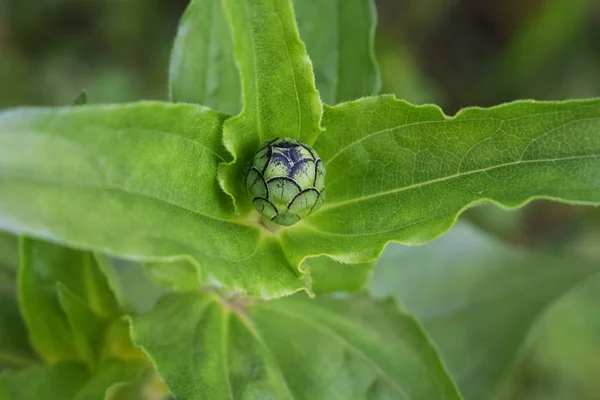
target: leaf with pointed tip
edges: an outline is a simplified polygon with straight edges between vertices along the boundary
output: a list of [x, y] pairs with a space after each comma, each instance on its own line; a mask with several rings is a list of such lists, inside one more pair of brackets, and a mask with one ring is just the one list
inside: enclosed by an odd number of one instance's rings
[[486, 236], [471, 226], [458, 224], [450, 233], [425, 247], [388, 246], [380, 259], [369, 287], [378, 296], [393, 296], [422, 322], [426, 330], [439, 347], [442, 357], [466, 399], [483, 399], [492, 394], [494, 389], [520, 355], [529, 333], [539, 319], [555, 302], [588, 278], [600, 274], [600, 268], [597, 264], [574, 259], [534, 253], [512, 247]]
[[228, 157], [221, 143], [221, 124], [224, 117], [208, 109], [193, 105], [143, 102], [125, 105], [87, 106], [51, 109], [21, 109], [0, 113], [0, 229], [12, 231], [141, 261], [188, 260], [201, 270], [202, 279], [210, 284], [221, 285], [259, 297], [272, 298], [288, 294], [309, 287], [308, 276], [287, 262], [275, 235], [266, 235], [259, 225], [232, 215], [231, 200], [220, 189], [216, 179], [218, 163]]
[[220, 0], [192, 0], [181, 19], [171, 55], [169, 72], [170, 80], [170, 96], [172, 101], [202, 104], [230, 114], [238, 114], [241, 109], [241, 86], [240, 81], [233, 57], [233, 45], [227, 21]]
[[377, 64], [373, 51], [376, 22], [376, 10], [373, 0], [294, 0], [294, 8], [300, 35], [306, 46], [314, 68], [316, 85], [322, 100], [328, 104], [334, 104], [376, 94], [379, 90], [380, 82]]
[[600, 204], [600, 99], [553, 102], [520, 101], [486, 109], [480, 108], [464, 109], [454, 117], [446, 117], [437, 106], [414, 106], [389, 96], [379, 96], [326, 108], [323, 123], [327, 133], [320, 136], [314, 147], [327, 165], [326, 202], [320, 209], [290, 228], [281, 230], [279, 234], [286, 256], [294, 266], [307, 256], [325, 254], [344, 262], [362, 262], [376, 259], [387, 242], [393, 241], [411, 244], [422, 244], [446, 232], [465, 208], [487, 201], [511, 208], [519, 207], [538, 197], [579, 204]]
[[30, 340], [33, 346], [41, 357], [50, 362], [60, 361], [83, 360], [89, 361], [89, 353], [85, 353], [79, 345], [81, 337], [72, 330], [72, 318], [80, 308], [79, 303], [67, 308], [67, 314], [61, 305], [72, 305], [71, 298], [61, 298], [55, 287], [59, 282], [77, 297], [85, 299], [84, 307], [97, 319], [88, 307], [93, 308], [98, 315], [108, 317], [116, 315], [118, 309], [102, 276], [93, 261], [91, 255], [40, 241], [22, 238], [22, 259], [19, 274], [19, 298], [24, 319], [28, 328]]
[[299, 37], [290, 0], [222, 0], [232, 33], [235, 57], [239, 66], [242, 85], [243, 107], [241, 114], [225, 121], [222, 141], [235, 159], [231, 163], [222, 165], [219, 169], [220, 184], [231, 195], [240, 211], [248, 211], [252, 207], [244, 188], [245, 169], [262, 143], [270, 139], [285, 137], [296, 139], [311, 146], [319, 135], [322, 106], [315, 85], [311, 64], [304, 45]]
[[299, 295], [264, 303], [242, 298], [234, 299], [229, 303], [212, 293], [196, 292], [164, 296], [151, 313], [134, 318], [132, 333], [135, 341], [148, 353], [170, 390], [177, 398], [194, 399], [265, 398], [288, 399], [296, 398], [319, 399], [383, 399], [400, 398], [455, 399], [460, 398], [454, 385], [447, 375], [434, 348], [414, 319], [400, 312], [395, 303], [375, 301], [364, 295], [342, 297], [320, 296], [314, 301]]
[[118, 330], [119, 320], [122, 314], [111, 292], [106, 279], [91, 254], [36, 240], [23, 238], [21, 242], [22, 262], [19, 275], [19, 296], [22, 312], [28, 328], [31, 342], [41, 357], [50, 362], [63, 361], [82, 361], [94, 370], [102, 360], [114, 357], [127, 357], [131, 359], [143, 359], [143, 355], [132, 349], [127, 328]]
[[[96, 314], [94, 312], [85, 301], [75, 294], [59, 281], [56, 287], [57, 294], [60, 307], [65, 316], [75, 345], [84, 362], [93, 368], [96, 366], [96, 362], [100, 359], [106, 325], [106, 321]], [[45, 333], [49, 336], [53, 336], [53, 334]], [[39, 312], [45, 312], [41, 308]]]
[[92, 374], [82, 364], [72, 363], [61, 363], [32, 367], [17, 371], [7, 371], [0, 374], [0, 400], [63, 400], [67, 399], [78, 400], [94, 400], [103, 399], [107, 390], [116, 383], [133, 380], [137, 378], [146, 366], [141, 363], [126, 363], [121, 361], [113, 360], [104, 364], [96, 373]]

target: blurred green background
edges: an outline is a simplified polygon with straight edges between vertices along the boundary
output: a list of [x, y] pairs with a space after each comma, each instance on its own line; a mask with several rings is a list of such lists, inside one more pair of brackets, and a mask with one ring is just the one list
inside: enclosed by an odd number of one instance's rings
[[[377, 53], [382, 75], [382, 90], [414, 103], [438, 103], [449, 115], [466, 106], [488, 106], [522, 98], [549, 100], [600, 96], [600, 0], [378, 0], [380, 25], [377, 34]], [[85, 88], [90, 103], [124, 102], [145, 99], [166, 100], [169, 52], [179, 18], [187, 4], [186, 0], [0, 0], [0, 108], [28, 105], [67, 105]], [[595, 279], [570, 294], [549, 311], [530, 338], [533, 345], [521, 354], [523, 361], [513, 372], [501, 392], [500, 399], [600, 399], [600, 279]], [[462, 218], [475, 223], [491, 234], [518, 246], [600, 262], [600, 210], [596, 208], [569, 206], [540, 201], [511, 213], [491, 206], [481, 206], [468, 211]]]

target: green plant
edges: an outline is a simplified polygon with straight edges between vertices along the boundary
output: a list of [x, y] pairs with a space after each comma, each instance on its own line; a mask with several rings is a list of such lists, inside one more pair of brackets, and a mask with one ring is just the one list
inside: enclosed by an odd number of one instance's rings
[[[511, 364], [528, 329], [546, 306], [598, 269], [586, 263], [572, 269], [531, 269], [525, 278], [516, 270], [498, 270], [496, 279], [482, 278], [465, 302], [493, 302], [486, 288], [532, 297], [533, 307], [518, 307], [498, 325], [516, 327], [501, 334], [502, 342], [481, 343], [481, 352], [497, 354], [502, 359], [473, 379], [472, 359], [465, 360], [456, 319], [436, 323], [425, 317], [428, 311], [452, 302], [462, 282], [458, 271], [442, 270], [435, 276], [445, 282], [451, 276], [459, 282], [446, 294], [434, 279], [421, 278], [422, 268], [403, 274], [388, 273], [403, 259], [384, 256], [368, 291], [363, 291], [376, 261], [389, 241], [417, 246], [448, 232], [463, 209], [487, 201], [511, 209], [540, 198], [579, 204], [600, 204], [600, 99], [553, 102], [519, 101], [490, 108], [467, 108], [450, 118], [434, 105], [415, 106], [389, 95], [375, 96], [380, 82], [372, 50], [375, 21], [374, 5], [368, 0], [327, 1], [253, 0], [193, 0], [183, 17], [172, 52], [170, 71], [171, 104], [161, 102], [7, 110], [0, 113], [0, 229], [22, 236], [18, 273], [13, 259], [7, 261], [7, 282], [16, 278], [21, 320], [14, 301], [1, 302], [0, 363], [14, 368], [0, 374], [0, 399], [143, 398], [160, 393], [180, 399], [261, 398], [301, 398], [314, 399], [385, 398], [448, 399], [487, 396]], [[287, 137], [314, 148], [327, 167], [326, 199], [321, 207], [290, 226], [273, 226], [253, 207], [247, 188], [248, 168], [264, 141]], [[502, 255], [515, 265], [540, 263], [540, 256], [510, 251], [495, 243], [470, 239], [460, 245], [477, 246], [482, 255], [472, 263], [479, 268]], [[503, 279], [509, 275], [535, 282], [542, 277], [549, 283], [543, 293], [523, 293]], [[426, 329], [393, 301], [372, 295], [392, 295], [420, 318]], [[131, 291], [146, 284], [151, 299], [133, 298]], [[412, 299], [406, 282], [425, 282]], [[392, 244], [390, 252], [406, 250]], [[27, 329], [29, 344], [21, 339]]]

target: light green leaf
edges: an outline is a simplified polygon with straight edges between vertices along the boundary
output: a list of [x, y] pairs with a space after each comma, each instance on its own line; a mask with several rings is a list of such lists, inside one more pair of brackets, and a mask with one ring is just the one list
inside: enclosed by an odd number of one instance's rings
[[308, 286], [308, 277], [287, 263], [276, 237], [266, 234], [260, 225], [231, 215], [231, 202], [219, 187], [216, 178], [217, 164], [228, 158], [220, 140], [223, 117], [205, 108], [192, 105], [145, 102], [118, 106], [86, 106], [51, 109], [22, 109], [0, 113], [0, 228], [140, 261], [164, 261], [187, 260], [202, 268], [201, 276], [206, 282], [268, 298], [292, 293]]
[[48, 365], [31, 367], [20, 371], [7, 371], [0, 374], [0, 400], [64, 400], [68, 399], [77, 400], [96, 400], [103, 399], [106, 391], [113, 385], [119, 382], [135, 380], [143, 370], [144, 365], [139, 363], [128, 363], [114, 360], [106, 363], [97, 373], [92, 375], [83, 365], [74, 363], [60, 363]]
[[21, 312], [28, 328], [30, 341], [38, 354], [48, 362], [52, 362], [68, 360], [74, 361], [84, 359], [83, 355], [77, 345], [65, 314], [60, 305], [56, 290], [56, 283], [62, 281], [69, 282], [71, 286], [81, 286], [72, 274], [80, 277], [83, 263], [82, 254], [75, 251], [59, 247], [46, 243], [23, 238], [21, 242], [21, 253], [22, 257], [18, 285]]
[[19, 297], [22, 313], [28, 328], [30, 340], [39, 355], [49, 362], [62, 361], [85, 361], [92, 369], [99, 360], [104, 342], [105, 333], [111, 321], [119, 317], [121, 313], [104, 277], [91, 254], [36, 240], [23, 238], [21, 244], [22, 263], [19, 273]]
[[327, 165], [326, 202], [319, 210], [289, 229], [282, 229], [279, 234], [286, 255], [292, 264], [297, 264], [307, 256], [325, 254], [345, 262], [363, 262], [377, 258], [387, 241], [395, 241], [410, 244], [422, 244], [442, 234], [450, 228], [459, 214], [467, 207], [487, 201], [511, 208], [518, 207], [535, 198], [545, 198], [580, 204], [600, 204], [600, 99], [554, 102], [519, 101], [487, 109], [469, 108], [452, 117], [447, 117], [435, 106], [414, 106], [389, 96], [380, 96], [326, 108], [323, 124], [327, 132], [313, 145]]
[[140, 313], [149, 311], [155, 303], [166, 291], [164, 288], [160, 287], [151, 280], [146, 272], [145, 265], [140, 262], [136, 262], [118, 259], [99, 254], [95, 254], [100, 268], [107, 278], [110, 287], [122, 309], [129, 313]]
[[[66, 287], [62, 283], [58, 282], [57, 287], [57, 291], [59, 303], [65, 315], [76, 346], [86, 364], [93, 368], [100, 357], [106, 326], [106, 322], [96, 315], [85, 302]], [[52, 336], [52, 333], [45, 332], [46, 335]], [[39, 311], [44, 313], [44, 310]]]
[[[379, 76], [373, 50], [373, 45], [376, 22], [376, 10], [372, 0], [347, 0], [343, 2], [336, 0], [305, 0], [294, 2], [294, 9], [300, 35], [306, 46], [313, 65], [317, 89], [325, 102], [333, 104], [375, 94], [379, 91]], [[171, 99], [176, 102], [186, 102], [202, 104], [230, 114], [238, 114], [241, 109], [241, 85], [234, 59], [232, 39], [220, 0], [192, 0], [181, 20], [171, 55], [170, 72], [170, 83]]]
[[333, 104], [375, 94], [379, 91], [380, 82], [377, 65], [373, 51], [376, 22], [376, 9], [372, 0], [294, 0], [294, 8], [300, 35], [306, 46], [313, 64], [316, 82], [321, 98], [325, 103]]
[[220, 166], [219, 176], [221, 185], [235, 200], [236, 205], [246, 212], [251, 206], [244, 189], [245, 170], [252, 157], [262, 143], [272, 138], [287, 137], [296, 139], [311, 146], [321, 132], [319, 124], [322, 112], [321, 102], [315, 86], [311, 63], [303, 43], [299, 37], [290, 0], [222, 0], [232, 31], [234, 54], [240, 69], [243, 98], [243, 110], [241, 114], [226, 121], [224, 125], [223, 142], [234, 157], [234, 162]]
[[185, 260], [177, 262], [165, 263], [158, 262], [152, 263], [147, 263], [145, 266], [146, 272], [149, 278], [158, 285], [164, 286], [172, 289], [181, 291], [198, 290], [201, 286], [201, 281], [198, 276], [198, 271], [193, 265]]
[[232, 40], [227, 21], [220, 0], [192, 0], [188, 6], [181, 20], [171, 55], [169, 74], [170, 78], [170, 92], [171, 100], [175, 102], [185, 102], [202, 104], [223, 112], [234, 114], [240, 113], [241, 107], [241, 86], [239, 76], [234, 61]]
[[304, 398], [309, 399], [458, 399], [457, 390], [447, 376], [436, 352], [419, 326], [412, 318], [400, 312], [394, 303], [373, 301], [364, 295], [349, 297], [320, 296], [316, 300], [295, 296], [265, 303], [243, 298], [224, 300], [215, 294], [197, 292], [165, 296], [150, 314], [134, 318], [132, 332], [135, 341], [145, 349], [176, 398], [189, 399], [271, 398], [278, 399]]
[[392, 295], [422, 322], [426, 330], [439, 347], [443, 359], [466, 399], [484, 399], [489, 397], [509, 368], [516, 362], [531, 328], [552, 304], [588, 277], [600, 273], [600, 266], [558, 256], [536, 254], [505, 245], [466, 225], [459, 224], [447, 235], [426, 246], [413, 248], [396, 245], [389, 245], [378, 263], [370, 287], [374, 294], [381, 296]]
[[362, 290], [368, 281], [375, 266], [375, 262], [371, 262], [354, 264], [343, 264], [325, 256], [311, 258], [306, 260], [304, 266], [310, 270], [312, 281], [312, 291], [317, 294], [340, 291], [354, 292]]

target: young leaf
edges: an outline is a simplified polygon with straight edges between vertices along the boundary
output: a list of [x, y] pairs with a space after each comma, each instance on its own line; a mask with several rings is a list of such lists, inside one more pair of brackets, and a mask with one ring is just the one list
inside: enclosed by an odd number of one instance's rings
[[311, 64], [304, 45], [299, 37], [290, 0], [223, 0], [232, 33], [235, 57], [240, 69], [243, 98], [243, 110], [240, 115], [225, 121], [222, 141], [234, 157], [234, 161], [220, 167], [219, 173], [221, 185], [235, 200], [240, 209], [248, 210], [250, 206], [244, 187], [245, 170], [252, 157], [262, 143], [272, 138], [285, 137], [297, 139], [305, 144], [312, 145], [320, 133], [321, 103], [315, 85]]
[[22, 312], [29, 331], [30, 340], [37, 351], [45, 360], [52, 362], [58, 361], [81, 360], [94, 367], [99, 359], [105, 330], [109, 322], [120, 315], [120, 311], [101, 272], [91, 254], [78, 251], [35, 240], [23, 238], [21, 244], [22, 263], [19, 273], [19, 296]]
[[298, 398], [315, 399], [409, 398], [444, 399], [459, 399], [457, 390], [447, 375], [435, 351], [419, 326], [412, 318], [400, 312], [394, 303], [373, 301], [364, 295], [342, 298], [320, 296], [316, 300], [295, 296], [266, 303], [238, 298], [227, 302], [214, 294], [197, 292], [164, 296], [151, 313], [133, 319], [133, 339], [147, 352], [176, 398], [194, 399], [265, 398], [288, 399]]
[[78, 400], [94, 400], [103, 399], [107, 390], [116, 383], [130, 381], [136, 379], [145, 368], [144, 364], [113, 360], [104, 364], [95, 374], [91, 374], [83, 365], [74, 363], [61, 363], [32, 367], [17, 371], [7, 371], [0, 374], [0, 400], [63, 400], [67, 399]]
[[241, 109], [241, 86], [233, 55], [233, 45], [227, 21], [220, 0], [192, 0], [188, 6], [181, 20], [173, 47], [169, 69], [170, 81], [170, 92], [171, 100], [175, 102], [185, 102], [202, 104], [230, 114], [238, 114]]
[[600, 99], [554, 102], [519, 101], [487, 109], [469, 108], [452, 117], [446, 117], [436, 106], [414, 106], [389, 96], [380, 96], [326, 108], [323, 124], [327, 131], [313, 146], [327, 165], [326, 202], [319, 210], [289, 229], [283, 229], [279, 235], [286, 255], [294, 265], [309, 255], [326, 254], [345, 262], [361, 262], [375, 259], [389, 240], [417, 245], [431, 240], [448, 230], [462, 210], [475, 204], [487, 201], [511, 208], [518, 207], [536, 198], [545, 198], [580, 204], [600, 204]]
[[75, 343], [86, 364], [94, 368], [101, 355], [101, 350], [103, 346], [103, 341], [106, 322], [92, 311], [85, 301], [71, 291], [65, 286], [59, 282], [56, 287], [60, 306], [65, 315]]
[[557, 300], [587, 278], [600, 273], [599, 265], [553, 256], [536, 254], [510, 247], [484, 235], [470, 226], [458, 224], [449, 234], [425, 247], [411, 248], [398, 245], [390, 245], [383, 254], [369, 286], [376, 295], [385, 296], [392, 295], [421, 321], [440, 349], [442, 356], [465, 398], [481, 399], [489, 397], [501, 379], [517, 359], [532, 327], [544, 312]]
[[373, 49], [376, 23], [376, 9], [373, 0], [294, 0], [294, 8], [300, 35], [306, 46], [313, 64], [316, 84], [321, 98], [325, 103], [334, 104], [376, 94], [379, 90], [380, 82], [378, 70]]
[[275, 236], [266, 234], [259, 225], [232, 215], [231, 201], [219, 188], [216, 177], [218, 163], [228, 158], [221, 143], [220, 130], [223, 117], [208, 109], [192, 105], [145, 102], [118, 106], [88, 106], [52, 109], [22, 109], [0, 113], [0, 228], [141, 261], [188, 260], [201, 268], [204, 281], [267, 298], [289, 294], [308, 286], [308, 277], [287, 262]]

